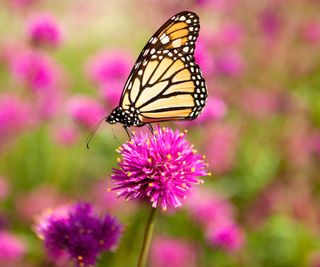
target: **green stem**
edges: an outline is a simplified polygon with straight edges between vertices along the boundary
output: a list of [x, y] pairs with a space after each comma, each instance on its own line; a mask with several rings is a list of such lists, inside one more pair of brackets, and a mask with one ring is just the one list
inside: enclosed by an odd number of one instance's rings
[[139, 259], [137, 267], [145, 267], [149, 252], [150, 246], [151, 241], [154, 227], [155, 222], [156, 208], [151, 208], [151, 210], [148, 219], [144, 235], [144, 238], [142, 246], [140, 253]]

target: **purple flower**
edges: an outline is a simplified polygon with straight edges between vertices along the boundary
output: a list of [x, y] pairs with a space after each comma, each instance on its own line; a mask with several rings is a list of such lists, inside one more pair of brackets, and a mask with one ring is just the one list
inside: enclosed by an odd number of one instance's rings
[[175, 238], [157, 237], [153, 242], [151, 249], [151, 257], [150, 266], [155, 267], [193, 267], [198, 266], [196, 262], [196, 252], [193, 246], [186, 241]]
[[178, 131], [174, 131], [168, 128], [161, 128], [158, 126], [151, 137], [144, 133], [140, 133], [134, 136], [131, 141], [124, 144], [118, 150], [122, 157], [119, 161], [119, 165], [120, 169], [114, 169], [112, 178], [115, 182], [116, 186], [113, 190], [119, 190], [118, 195], [127, 199], [145, 199], [151, 202], [153, 207], [161, 206], [164, 211], [169, 207], [178, 207], [182, 206], [181, 199], [184, 199], [192, 188], [192, 184], [198, 184], [204, 182], [197, 177], [208, 175], [206, 168], [207, 164], [204, 161], [202, 157], [185, 138], [185, 134]]
[[105, 251], [111, 251], [115, 250], [122, 231], [122, 227], [117, 220], [109, 215], [100, 218], [93, 214], [93, 210], [91, 205], [85, 203], [59, 209], [50, 213], [45, 214], [36, 227], [36, 231], [39, 237], [44, 240], [45, 246], [50, 256], [54, 258], [59, 258], [65, 256], [66, 254], [75, 262], [77, 266], [90, 266], [95, 264], [98, 256]]
[[104, 117], [106, 113], [102, 105], [101, 105], [95, 100], [85, 96], [76, 96], [71, 99], [67, 105], [67, 108], [69, 113], [73, 119], [75, 121], [86, 128], [93, 128], [96, 124], [99, 121]]
[[267, 7], [269, 8], [264, 9], [260, 15], [259, 16], [259, 22], [261, 30], [265, 37], [267, 41], [271, 43], [274, 40], [279, 36], [281, 29], [283, 24], [282, 19], [276, 10], [273, 8]]
[[24, 255], [26, 251], [26, 246], [25, 242], [16, 236], [8, 232], [0, 231], [0, 262], [1, 266], [6, 266], [6, 264], [19, 261]]
[[240, 229], [236, 224], [232, 223], [224, 223], [226, 224], [216, 225], [215, 226], [208, 230], [207, 239], [208, 237], [209, 243], [213, 246], [218, 246], [230, 252], [236, 251], [242, 248], [244, 244], [244, 236]]
[[27, 36], [28, 38], [34, 46], [39, 46], [44, 47], [42, 46], [56, 47], [60, 44], [61, 40], [61, 33], [58, 25], [55, 18], [50, 14], [44, 13], [46, 14], [39, 14], [31, 18], [28, 23], [27, 28]]

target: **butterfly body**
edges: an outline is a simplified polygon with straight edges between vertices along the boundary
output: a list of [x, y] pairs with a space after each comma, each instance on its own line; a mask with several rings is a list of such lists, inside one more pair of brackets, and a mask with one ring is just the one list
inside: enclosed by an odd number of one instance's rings
[[207, 94], [206, 84], [199, 67], [195, 62], [194, 55], [195, 43], [198, 36], [200, 26], [198, 17], [194, 12], [185, 11], [177, 14], [171, 18], [153, 35], [140, 54], [131, 72], [123, 90], [119, 105], [107, 116], [106, 121], [112, 124], [117, 123], [122, 123], [126, 129], [130, 126], [141, 126], [155, 122], [178, 120], [193, 120], [200, 114], [206, 102]]

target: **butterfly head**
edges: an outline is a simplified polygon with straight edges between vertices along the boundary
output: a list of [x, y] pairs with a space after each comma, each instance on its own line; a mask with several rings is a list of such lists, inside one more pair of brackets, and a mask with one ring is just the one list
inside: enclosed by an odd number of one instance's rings
[[141, 124], [136, 113], [134, 111], [130, 110], [125, 110], [121, 107], [117, 107], [111, 112], [109, 116], [106, 117], [106, 122], [110, 123], [111, 124], [121, 123], [128, 126], [140, 126]]

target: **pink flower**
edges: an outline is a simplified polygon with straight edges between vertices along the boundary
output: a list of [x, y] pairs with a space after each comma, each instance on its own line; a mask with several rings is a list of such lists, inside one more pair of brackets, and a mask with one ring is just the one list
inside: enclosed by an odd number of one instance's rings
[[220, 224], [233, 221], [233, 209], [230, 203], [225, 199], [214, 191], [204, 190], [199, 190], [194, 192], [187, 198], [187, 208], [195, 220], [202, 225], [205, 229], [214, 225], [220, 225]]
[[64, 146], [69, 146], [73, 145], [76, 141], [77, 137], [77, 132], [74, 128], [70, 127], [61, 127], [57, 129], [56, 128], [55, 135], [56, 136], [54, 136], [57, 143]]
[[196, 258], [195, 248], [190, 244], [183, 240], [175, 238], [158, 237], [154, 239], [151, 249], [150, 262], [150, 266], [155, 267], [193, 267], [198, 266]]
[[185, 138], [185, 134], [178, 131], [174, 131], [168, 128], [161, 128], [157, 126], [153, 135], [141, 133], [134, 136], [131, 141], [124, 144], [118, 150], [122, 157], [119, 161], [119, 169], [113, 169], [113, 173], [111, 177], [115, 185], [113, 189], [118, 191], [118, 196], [128, 200], [142, 199], [148, 201], [154, 208], [159, 207], [166, 211], [169, 207], [177, 208], [182, 206], [182, 202], [195, 185], [203, 182], [199, 177], [208, 175], [206, 168], [207, 166], [202, 157]]
[[320, 21], [318, 21], [315, 20], [313, 21], [308, 22], [303, 26], [302, 31], [302, 35], [305, 41], [309, 42], [311, 44], [319, 44], [320, 42]]
[[133, 63], [131, 55], [127, 52], [118, 50], [106, 50], [99, 53], [89, 60], [87, 70], [89, 77], [100, 86], [107, 85], [115, 80], [122, 82], [123, 86], [129, 74]]
[[214, 34], [213, 41], [214, 44], [224, 48], [224, 47], [228, 46], [229, 47], [233, 47], [238, 46], [242, 44], [244, 39], [244, 32], [243, 28], [240, 24], [236, 23], [229, 22], [222, 24], [218, 29], [218, 31]]
[[61, 40], [61, 31], [57, 23], [55, 18], [50, 14], [45, 13], [43, 14], [38, 14], [30, 19], [27, 26], [27, 36], [33, 45], [43, 47], [47, 46], [52, 47], [56, 47], [60, 44]]
[[113, 107], [118, 106], [120, 101], [121, 95], [123, 88], [124, 84], [122, 81], [118, 80], [113, 80], [100, 87], [100, 92], [108, 107]]
[[106, 113], [102, 105], [101, 105], [95, 100], [86, 96], [74, 96], [76, 97], [71, 98], [67, 105], [67, 108], [69, 113], [74, 121], [78, 123], [82, 126], [86, 128], [91, 129], [104, 117], [105, 117]]
[[213, 246], [217, 246], [227, 251], [232, 252], [236, 251], [242, 248], [244, 244], [244, 236], [242, 232], [239, 227], [235, 224], [231, 223], [227, 223], [225, 224], [217, 225], [213, 226], [210, 230], [209, 228], [207, 236], [209, 243]]
[[225, 124], [220, 124], [213, 128], [210, 134], [208, 134], [209, 139], [207, 141], [206, 149], [207, 147], [206, 153], [208, 157], [208, 161], [210, 165], [214, 169], [216, 174], [219, 174], [227, 172], [231, 170], [234, 164], [238, 140], [237, 131], [233, 126]]
[[198, 41], [197, 41], [195, 53], [195, 59], [198, 65], [199, 65], [205, 76], [207, 75], [211, 75], [214, 73], [215, 67], [214, 63], [214, 59], [213, 55], [209, 51], [207, 42], [201, 38], [200, 37]]
[[237, 4], [238, 0], [196, 0], [196, 3], [200, 6], [204, 7], [208, 7], [212, 10], [223, 12], [229, 12], [235, 8]]
[[26, 8], [31, 6], [37, 2], [39, 2], [39, 0], [10, 0], [10, 5], [11, 3], [12, 7], [19, 8]]
[[43, 211], [49, 208], [55, 207], [67, 202], [66, 198], [59, 192], [55, 188], [51, 187], [42, 186], [35, 189], [31, 192], [17, 197], [15, 205], [17, 212], [22, 219], [29, 221], [33, 221], [35, 217], [40, 215]]
[[47, 90], [54, 87], [56, 85], [58, 78], [58, 71], [57, 67], [52, 60], [43, 54], [37, 52], [31, 51], [23, 51], [14, 56], [11, 63], [11, 70], [13, 77], [23, 84], [23, 85], [36, 92], [38, 91]]
[[271, 43], [273, 41], [279, 36], [282, 26], [283, 23], [281, 18], [276, 9], [268, 7], [268, 8], [264, 9], [261, 14], [259, 14], [259, 24], [262, 33], [266, 39], [266, 41]]
[[262, 119], [267, 118], [271, 116], [280, 111], [282, 103], [279, 95], [274, 91], [258, 89], [251, 88], [243, 91], [242, 101], [242, 105], [245, 111], [254, 117]]
[[0, 263], [5, 264], [6, 264], [19, 261], [25, 255], [26, 251], [26, 246], [25, 242], [18, 237], [8, 232], [1, 231], [0, 234]]
[[244, 73], [245, 69], [245, 63], [239, 51], [235, 50], [228, 50], [216, 56], [216, 70], [218, 74], [226, 76], [231, 76], [236, 77], [240, 76]]
[[29, 114], [30, 116], [29, 106], [27, 105], [15, 96], [11, 95], [2, 95], [0, 98], [0, 136], [2, 142], [12, 135], [16, 135], [24, 129], [26, 128], [30, 121]]

